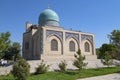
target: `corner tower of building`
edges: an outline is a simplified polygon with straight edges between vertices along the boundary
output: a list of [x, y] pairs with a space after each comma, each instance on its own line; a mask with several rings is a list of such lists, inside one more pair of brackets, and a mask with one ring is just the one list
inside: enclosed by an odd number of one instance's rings
[[59, 17], [56, 12], [50, 9], [45, 9], [40, 15], [38, 20], [38, 24], [42, 26], [46, 26], [44, 25], [51, 26], [59, 26]]

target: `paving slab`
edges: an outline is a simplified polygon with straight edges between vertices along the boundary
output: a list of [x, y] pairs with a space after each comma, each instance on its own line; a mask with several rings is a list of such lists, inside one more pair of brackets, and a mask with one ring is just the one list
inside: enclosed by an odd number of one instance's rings
[[78, 80], [120, 80], [120, 73], [113, 73], [115, 74], [110, 74], [102, 76], [91, 77], [89, 78], [77, 79]]

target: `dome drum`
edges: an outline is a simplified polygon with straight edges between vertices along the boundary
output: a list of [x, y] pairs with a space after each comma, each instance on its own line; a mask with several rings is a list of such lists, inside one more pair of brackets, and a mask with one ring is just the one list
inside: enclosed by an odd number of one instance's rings
[[59, 22], [55, 21], [48, 20], [39, 24], [42, 26], [46, 25], [49, 26], [59, 26]]

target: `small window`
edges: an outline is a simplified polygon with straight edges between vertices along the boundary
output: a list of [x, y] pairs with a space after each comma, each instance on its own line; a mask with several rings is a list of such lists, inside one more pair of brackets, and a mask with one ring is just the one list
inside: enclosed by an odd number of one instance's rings
[[51, 51], [58, 51], [58, 44], [57, 40], [53, 39], [52, 41], [51, 39]]
[[71, 51], [75, 51], [75, 43], [72, 41], [70, 41], [69, 46], [69, 50]]
[[85, 52], [90, 52], [90, 46], [88, 42], [85, 42], [84, 48], [85, 46]]
[[25, 44], [25, 48], [26, 50], [29, 49], [29, 43], [27, 41]]

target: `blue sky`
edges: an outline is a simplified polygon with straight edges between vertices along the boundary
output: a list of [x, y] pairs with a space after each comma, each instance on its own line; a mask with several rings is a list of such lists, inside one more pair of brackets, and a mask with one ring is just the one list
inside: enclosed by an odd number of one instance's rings
[[38, 22], [38, 18], [41, 12], [47, 8], [48, 4], [50, 4], [50, 8], [55, 11], [59, 15], [60, 19], [60, 25], [66, 29], [68, 29], [79, 30], [83, 32], [87, 32], [95, 34], [95, 45], [97, 48], [101, 46], [104, 43], [108, 43], [109, 41], [109, 39], [107, 37], [108, 33], [109, 35], [111, 31], [115, 29], [120, 29], [120, 0], [0, 0], [0, 32], [4, 32], [8, 31], [11, 33], [11, 37], [12, 41], [17, 41], [21, 43], [22, 45], [22, 36], [24, 31], [25, 33], [25, 25], [26, 21], [31, 22], [29, 23], [37, 24]]

